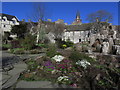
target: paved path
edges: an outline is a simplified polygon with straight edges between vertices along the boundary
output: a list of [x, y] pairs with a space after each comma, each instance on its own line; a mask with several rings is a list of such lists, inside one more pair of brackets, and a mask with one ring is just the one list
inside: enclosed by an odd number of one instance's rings
[[71, 88], [65, 85], [60, 85], [56, 84], [58, 83], [54, 84], [49, 81], [21, 81], [17, 83], [16, 88]]
[[[0, 75], [2, 75], [0, 78], [0, 83], [2, 86], [2, 88], [7, 88], [11, 86], [15, 83], [16, 83], [16, 82], [19, 77], [20, 73], [24, 71], [27, 67], [27, 65], [23, 62], [21, 57], [14, 54], [9, 53], [6, 51], [0, 51], [1, 54], [2, 52], [2, 55], [0, 55], [0, 62], [2, 62], [2, 64], [0, 68]], [[11, 70], [8, 69], [11, 68]], [[12, 65], [12, 69], [11, 67]], [[4, 72], [3, 70], [4, 68]], [[7, 71], [8, 70], [10, 71]]]
[[3, 58], [1, 59], [2, 65], [2, 67], [7, 67], [5, 66], [11, 65], [17, 63], [21, 60], [19, 56], [17, 56], [14, 54], [8, 53], [7, 51], [0, 51], [1, 52], [2, 52], [2, 56], [1, 54], [0, 58]]
[[[44, 53], [40, 54], [28, 54], [18, 55], [12, 54], [7, 51], [0, 51], [1, 55], [0, 56], [0, 62], [2, 62], [2, 65], [0, 65], [1, 66], [0, 69], [0, 76], [1, 74], [0, 79], [0, 85], [2, 85], [2, 88], [8, 88], [15, 84], [17, 81], [19, 77], [20, 73], [27, 69], [27, 65], [23, 62], [24, 59], [33, 58], [37, 57], [38, 56], [44, 55]], [[2, 68], [9, 70], [7, 69], [11, 67], [10, 66], [14, 67], [10, 70], [6, 72], [2, 70], [4, 69]]]
[[20, 73], [27, 69], [27, 65], [23, 62], [19, 62], [18, 64], [14, 65], [14, 69], [13, 69], [9, 71], [8, 70], [8, 74], [4, 73], [2, 75], [3, 79], [2, 77], [2, 88], [7, 88], [11, 86], [16, 83], [19, 77]]

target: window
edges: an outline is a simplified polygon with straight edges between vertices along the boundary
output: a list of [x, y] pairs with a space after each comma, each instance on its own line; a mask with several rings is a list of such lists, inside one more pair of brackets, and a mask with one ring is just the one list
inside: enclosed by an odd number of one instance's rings
[[3, 26], [6, 27], [6, 25]]
[[11, 21], [15, 24], [15, 20]]
[[6, 20], [4, 19], [3, 19], [4, 21]]
[[79, 39], [79, 42], [81, 42], [81, 39]]

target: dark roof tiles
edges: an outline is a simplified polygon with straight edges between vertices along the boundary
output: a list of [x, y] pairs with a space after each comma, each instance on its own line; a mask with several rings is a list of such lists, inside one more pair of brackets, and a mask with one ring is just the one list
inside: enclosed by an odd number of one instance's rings
[[4, 16], [7, 17], [7, 20], [12, 21], [14, 21], [11, 19], [16, 18], [17, 21], [19, 21], [15, 16], [6, 14], [0, 13], [0, 17], [1, 15], [3, 19]]
[[91, 24], [83, 24], [81, 25], [66, 25], [66, 27], [65, 27], [67, 31], [83, 31], [90, 30], [91, 26]]

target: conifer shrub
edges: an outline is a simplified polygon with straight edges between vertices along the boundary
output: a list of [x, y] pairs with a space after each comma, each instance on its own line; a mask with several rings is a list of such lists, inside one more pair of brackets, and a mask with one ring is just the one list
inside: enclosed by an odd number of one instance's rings
[[50, 44], [49, 46], [48, 44], [48, 49], [46, 53], [47, 56], [52, 57], [58, 54], [56, 50], [56, 46], [54, 44]]
[[30, 50], [34, 48], [35, 46], [36, 41], [36, 37], [30, 34], [29, 34], [24, 38], [26, 39], [23, 39], [21, 43], [22, 47], [26, 49], [26, 50]]

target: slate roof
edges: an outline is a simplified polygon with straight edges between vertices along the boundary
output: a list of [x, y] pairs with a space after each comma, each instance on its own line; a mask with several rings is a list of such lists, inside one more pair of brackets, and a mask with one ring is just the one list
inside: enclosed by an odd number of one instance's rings
[[17, 21], [19, 22], [19, 21], [16, 17], [16, 16], [6, 14], [0, 13], [0, 17], [1, 15], [3, 19], [4, 16], [7, 17], [7, 20], [12, 21], [14, 21], [11, 19], [16, 18]]
[[85, 31], [90, 30], [91, 26], [91, 24], [89, 23], [85, 23], [87, 24], [77, 25], [66, 25], [65, 29], [66, 27], [66, 31]]

